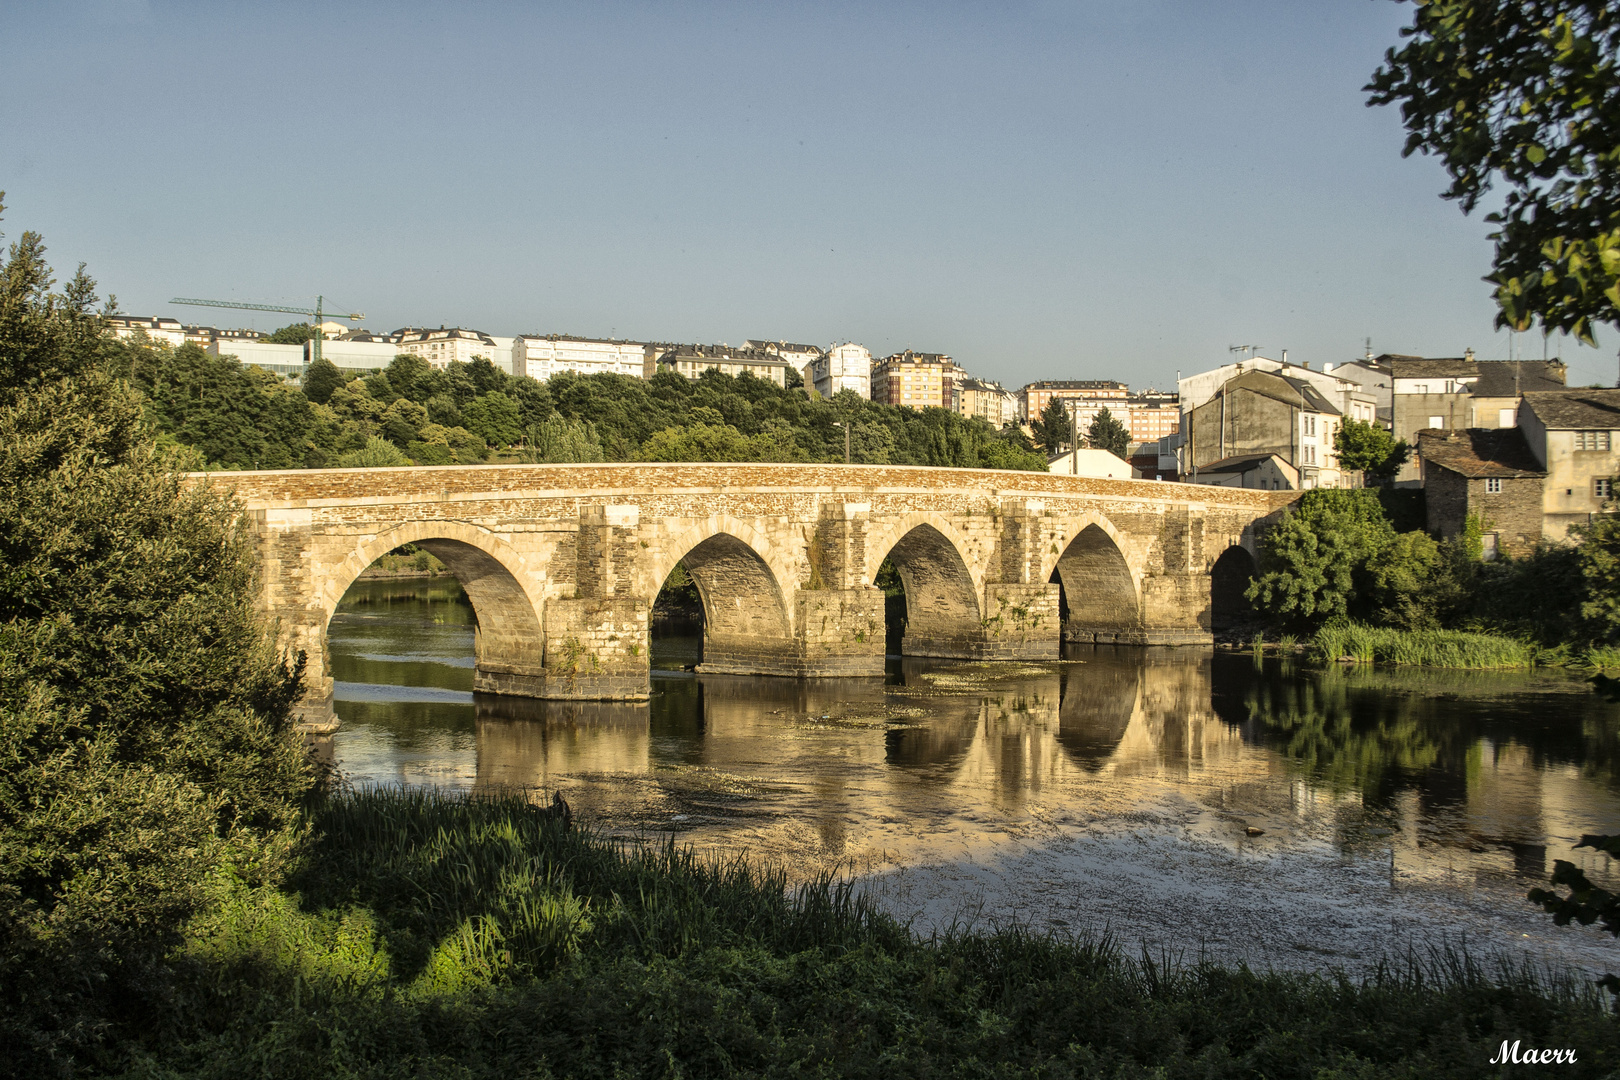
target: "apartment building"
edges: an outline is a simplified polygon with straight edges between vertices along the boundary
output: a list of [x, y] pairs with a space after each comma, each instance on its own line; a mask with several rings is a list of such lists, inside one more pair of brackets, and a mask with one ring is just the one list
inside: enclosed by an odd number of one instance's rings
[[887, 357], [873, 365], [871, 372], [871, 395], [874, 402], [918, 408], [931, 407], [950, 408], [959, 398], [959, 382], [967, 376], [948, 355], [916, 352], [907, 350]]
[[478, 357], [494, 362], [499, 353], [497, 343], [491, 336], [480, 331], [458, 328], [441, 327], [435, 330], [421, 329], [405, 329], [397, 332], [398, 352], [419, 356], [435, 369], [443, 369], [452, 363], [467, 363]]
[[177, 347], [185, 343], [187, 339], [185, 329], [179, 321], [171, 318], [122, 315], [106, 316], [106, 323], [116, 336], [123, 339], [130, 339], [142, 335], [154, 341]]
[[870, 399], [872, 395], [872, 355], [866, 347], [852, 342], [844, 342], [832, 346], [809, 363], [804, 380], [823, 398], [829, 398], [844, 390], [853, 391], [863, 398]]
[[515, 376], [532, 378], [544, 382], [557, 373], [568, 372], [582, 375], [597, 374], [616, 374], [641, 378], [649, 375], [648, 343], [635, 341], [591, 338], [559, 334], [528, 334], [516, 337], [511, 348], [511, 371]]
[[660, 370], [672, 370], [690, 379], [697, 379], [706, 370], [716, 370], [728, 375], [737, 376], [747, 373], [785, 388], [787, 380], [786, 373], [793, 366], [775, 354], [755, 349], [730, 347], [725, 345], [680, 345], [665, 348], [657, 355], [656, 368]]
[[1124, 414], [1118, 417], [1126, 427], [1133, 443], [1155, 442], [1178, 431], [1180, 426], [1180, 414], [1179, 395], [1172, 392], [1149, 390], [1128, 396]]
[[1027, 425], [1040, 416], [1050, 400], [1057, 399], [1078, 401], [1083, 416], [1082, 431], [1104, 406], [1124, 424], [1127, 412], [1129, 393], [1127, 384], [1112, 380], [1048, 380], [1029, 383], [1017, 392], [1018, 419]]
[[743, 348], [752, 350], [769, 353], [777, 356], [801, 374], [823, 355], [823, 351], [817, 346], [774, 340], [746, 339]]
[[959, 380], [956, 396], [957, 410], [964, 415], [980, 417], [998, 429], [1008, 424], [1017, 424], [1017, 400], [1014, 394], [996, 382], [966, 377]]

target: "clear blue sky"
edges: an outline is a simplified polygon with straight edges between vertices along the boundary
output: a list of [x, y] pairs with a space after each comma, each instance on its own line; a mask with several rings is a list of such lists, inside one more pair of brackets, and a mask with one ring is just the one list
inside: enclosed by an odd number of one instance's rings
[[[1433, 159], [1402, 159], [1398, 113], [1365, 107], [1362, 88], [1411, 10], [1386, 0], [1155, 0], [928, 3], [178, 3], [167, 0], [69, 0], [9, 7], [0, 77], [0, 187], [9, 193], [5, 232], [42, 231], [60, 273], [82, 259], [129, 312], [268, 328], [285, 320], [167, 305], [173, 295], [310, 304], [316, 291], [367, 313], [369, 328], [448, 323], [505, 335], [533, 331], [735, 344], [750, 336], [949, 352], [974, 372], [1015, 386], [1036, 378], [1119, 378], [1141, 388], [1228, 360], [1228, 345], [1256, 344], [1317, 366], [1374, 351], [1507, 358], [1507, 336], [1491, 331], [1488, 225], [1438, 198], [1445, 177]], [[1615, 381], [1614, 333], [1596, 350], [1563, 345], [1575, 381]]]

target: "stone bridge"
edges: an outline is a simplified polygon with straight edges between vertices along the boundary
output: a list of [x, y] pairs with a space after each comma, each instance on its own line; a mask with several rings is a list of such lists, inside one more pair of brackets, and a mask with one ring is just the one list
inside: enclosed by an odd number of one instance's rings
[[278, 471], [195, 476], [232, 487], [254, 525], [262, 563], [262, 608], [277, 620], [283, 643], [308, 655], [304, 723], [318, 727], [334, 722], [326, 626], [347, 589], [374, 560], [405, 543], [416, 544], [444, 562], [463, 585], [477, 616], [475, 689], [482, 692], [554, 699], [640, 699], [649, 695], [649, 611], [671, 569], [683, 563], [702, 597], [705, 625], [701, 671], [803, 677], [881, 676], [884, 670], [885, 597], [872, 583], [885, 558], [892, 560], [907, 594], [903, 654], [986, 659], [1056, 658], [1061, 640], [1174, 645], [1209, 643], [1222, 598], [1222, 566], [1244, 581], [1251, 569], [1255, 530], [1298, 494], [1021, 472], [888, 466], [609, 463], [603, 464]]

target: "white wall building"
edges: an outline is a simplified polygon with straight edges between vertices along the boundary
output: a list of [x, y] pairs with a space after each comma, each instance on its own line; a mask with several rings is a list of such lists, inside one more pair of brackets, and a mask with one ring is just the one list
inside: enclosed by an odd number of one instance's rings
[[829, 398], [845, 389], [852, 390], [864, 399], [871, 399], [871, 381], [872, 355], [866, 347], [852, 342], [845, 342], [833, 346], [810, 361], [806, 380], [822, 398]]
[[608, 373], [643, 378], [647, 366], [646, 343], [608, 339], [593, 339], [560, 335], [521, 335], [513, 340], [510, 369], [514, 375], [530, 377], [543, 382], [556, 373], [570, 372], [582, 375]]
[[147, 317], [124, 315], [107, 316], [108, 325], [117, 337], [127, 339], [143, 334], [155, 342], [162, 342], [178, 348], [187, 341], [183, 325], [176, 319], [160, 317]]
[[436, 369], [443, 369], [451, 363], [467, 363], [480, 356], [493, 362], [498, 353], [496, 342], [487, 334], [475, 330], [442, 327], [436, 330], [409, 330], [401, 333], [396, 351], [419, 356]]

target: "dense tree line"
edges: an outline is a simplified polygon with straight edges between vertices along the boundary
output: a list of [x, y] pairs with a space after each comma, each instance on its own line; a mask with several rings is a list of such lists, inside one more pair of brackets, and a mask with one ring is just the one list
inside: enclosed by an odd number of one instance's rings
[[418, 357], [400, 354], [386, 369], [362, 378], [349, 377], [325, 359], [307, 369], [301, 387], [189, 344], [173, 349], [148, 342], [106, 342], [113, 368], [144, 393], [150, 418], [166, 442], [192, 449], [197, 467], [266, 468], [472, 463], [509, 450], [523, 461], [844, 461], [846, 440], [853, 463], [1045, 470], [1045, 460], [1015, 428], [997, 431], [983, 421], [939, 409], [915, 410], [872, 403], [846, 390], [828, 400], [817, 400], [800, 386], [782, 387], [746, 374], [734, 378], [711, 370], [695, 380], [667, 371], [646, 380], [616, 375], [557, 375], [545, 383], [510, 375], [482, 358], [436, 370]]

